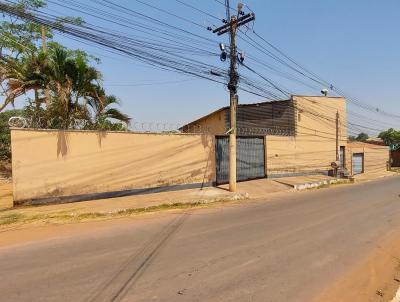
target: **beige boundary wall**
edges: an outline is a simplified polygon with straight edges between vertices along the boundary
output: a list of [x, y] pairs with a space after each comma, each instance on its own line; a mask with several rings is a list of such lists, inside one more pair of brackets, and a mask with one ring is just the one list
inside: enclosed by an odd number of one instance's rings
[[44, 200], [53, 198], [129, 190], [193, 184], [198, 185], [208, 185], [215, 180], [215, 166], [214, 137], [205, 135], [171, 134], [156, 134], [108, 132], [40, 130], [12, 129], [11, 134], [14, 200], [15, 204], [28, 202], [35, 200]]
[[352, 168], [352, 158], [353, 153], [364, 153], [364, 173], [373, 173], [386, 171], [388, 167], [388, 163], [390, 159], [390, 152], [388, 146], [382, 146], [371, 144], [359, 142], [348, 142], [348, 150], [346, 153], [347, 158], [346, 161], [347, 168], [352, 176], [353, 173]]

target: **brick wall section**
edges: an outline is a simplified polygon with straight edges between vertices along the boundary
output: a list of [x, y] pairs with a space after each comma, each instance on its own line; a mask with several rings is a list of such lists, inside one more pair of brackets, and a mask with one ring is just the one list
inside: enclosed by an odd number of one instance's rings
[[[268, 135], [291, 136], [295, 135], [294, 109], [291, 100], [285, 100], [283, 101], [276, 101], [253, 104], [240, 104], [237, 108], [237, 134], [245, 136], [248, 135]], [[181, 131], [185, 133], [208, 133], [218, 135], [224, 135], [230, 127], [230, 111], [229, 107], [225, 107], [199, 119], [182, 127]]]
[[[237, 119], [238, 135], [266, 135], [271, 134], [281, 136], [295, 136], [294, 108], [290, 100], [285, 101], [275, 101], [271, 102], [238, 106], [237, 111]], [[229, 109], [225, 109], [227, 118], [227, 127], [229, 130], [230, 118]]]

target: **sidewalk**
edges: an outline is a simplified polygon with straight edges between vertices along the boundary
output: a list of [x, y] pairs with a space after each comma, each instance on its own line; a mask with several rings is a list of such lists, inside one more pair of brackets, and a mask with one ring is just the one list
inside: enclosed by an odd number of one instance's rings
[[389, 177], [398, 175], [400, 174], [392, 171], [381, 171], [379, 172], [375, 172], [365, 173], [357, 175], [354, 176], [354, 180], [357, 182], [371, 181], [374, 180], [386, 177]]
[[[241, 182], [238, 182], [237, 189], [238, 193], [243, 194], [247, 194], [248, 197], [252, 199], [262, 198], [268, 196], [269, 194], [281, 192], [290, 191], [294, 189], [289, 185], [278, 182], [274, 179], [270, 179], [262, 178], [264, 179], [259, 179]], [[219, 188], [226, 190], [230, 189], [229, 188], [229, 184], [219, 186]]]
[[201, 206], [209, 206], [209, 204], [218, 204], [253, 198], [253, 199], [265, 197], [273, 193], [292, 191], [292, 187], [267, 179], [261, 179], [252, 181], [238, 183], [238, 188], [237, 193], [230, 193], [227, 184], [219, 187], [208, 187], [201, 189], [193, 189], [149, 194], [128, 196], [115, 198], [86, 201], [81, 202], [40, 206], [20, 207], [12, 208], [12, 186], [10, 183], [0, 182], [0, 229], [7, 229], [22, 226], [28, 224], [40, 225], [50, 223], [65, 223], [130, 216], [141, 213], [154, 212], [164, 210], [182, 209]]
[[18, 207], [12, 208], [12, 186], [6, 183], [0, 183], [0, 196], [2, 196], [0, 204], [0, 228], [5, 228], [12, 226], [35, 222], [36, 223], [57, 223], [109, 218], [147, 212], [152, 212], [163, 209], [168, 209], [181, 208], [211, 203], [216, 202], [242, 200], [247, 198], [247, 194], [241, 193], [231, 193], [223, 189], [211, 187], [202, 189], [193, 189], [158, 193], [142, 195], [127, 196], [117, 198], [103, 199], [71, 203], [36, 206]]
[[[228, 191], [229, 185], [199, 189], [193, 189], [122, 197], [53, 205], [22, 207], [12, 208], [12, 184], [0, 179], [0, 229], [7, 229], [28, 224], [64, 223], [121, 217], [163, 210], [184, 209], [212, 204], [231, 202], [248, 199], [259, 199], [268, 197], [276, 193], [281, 193], [318, 187], [344, 180], [322, 175], [313, 175], [311, 176], [299, 176], [270, 179], [260, 179], [243, 182], [239, 182], [237, 186], [237, 193], [232, 193]], [[384, 173], [375, 174], [365, 174], [357, 176], [356, 181], [364, 181], [399, 174], [391, 172]]]

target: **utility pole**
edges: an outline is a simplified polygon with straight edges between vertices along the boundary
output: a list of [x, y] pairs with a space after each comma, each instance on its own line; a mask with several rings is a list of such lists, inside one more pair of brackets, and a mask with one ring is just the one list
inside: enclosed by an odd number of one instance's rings
[[[218, 36], [230, 32], [230, 53], [229, 57], [230, 61], [229, 78], [228, 88], [230, 95], [230, 128], [228, 132], [229, 134], [229, 189], [231, 192], [235, 192], [237, 187], [236, 162], [236, 137], [237, 133], [236, 128], [236, 120], [237, 102], [238, 98], [237, 93], [238, 80], [239, 76], [237, 70], [237, 54], [236, 37], [238, 28], [254, 20], [255, 18], [255, 13], [243, 14], [242, 9], [243, 5], [239, 3], [237, 16], [230, 16], [229, 9], [230, 11], [229, 2], [228, 0], [226, 1], [227, 13], [227, 17], [226, 24], [213, 30], [213, 33], [217, 33]], [[220, 46], [222, 52], [225, 48]]]
[[336, 117], [336, 161], [338, 161], [340, 160], [339, 139], [339, 129], [340, 116], [338, 111], [337, 110]]
[[[41, 25], [41, 33], [42, 45], [42, 49], [43, 53], [47, 54], [46, 34], [46, 29], [44, 25]], [[46, 105], [49, 106], [51, 102], [50, 97], [50, 93], [48, 89], [45, 89], [44, 94], [45, 92]]]

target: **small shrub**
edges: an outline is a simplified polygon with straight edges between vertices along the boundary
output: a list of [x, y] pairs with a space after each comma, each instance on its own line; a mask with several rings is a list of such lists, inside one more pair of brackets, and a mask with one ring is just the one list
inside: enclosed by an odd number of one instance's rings
[[8, 111], [0, 112], [0, 160], [6, 161], [10, 161], [11, 159], [11, 140], [10, 129], [8, 123], [9, 119], [12, 117], [17, 116], [21, 116], [22, 114], [22, 110], [6, 110]]

